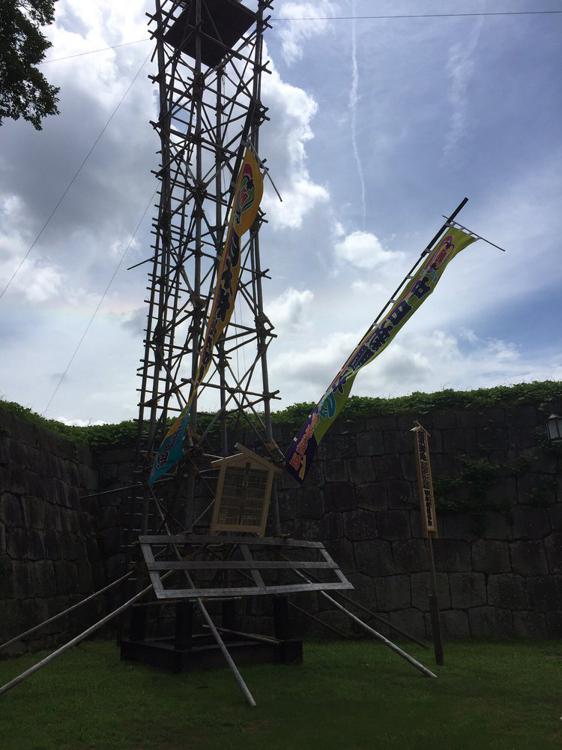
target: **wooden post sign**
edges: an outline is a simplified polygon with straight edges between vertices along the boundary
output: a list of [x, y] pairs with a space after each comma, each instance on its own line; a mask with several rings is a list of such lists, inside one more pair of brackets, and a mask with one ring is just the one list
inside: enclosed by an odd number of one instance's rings
[[437, 578], [433, 547], [433, 540], [438, 534], [429, 450], [429, 433], [419, 422], [415, 422], [412, 430], [415, 438], [415, 446], [422, 525], [427, 541], [431, 575], [431, 586], [432, 592], [429, 596], [429, 606], [436, 663], [440, 665], [444, 665], [444, 659], [437, 589]]
[[438, 531], [431, 468], [429, 450], [429, 433], [419, 422], [415, 422], [415, 427], [411, 430], [414, 434], [415, 442], [416, 463], [422, 522], [422, 526], [426, 537], [438, 537]]

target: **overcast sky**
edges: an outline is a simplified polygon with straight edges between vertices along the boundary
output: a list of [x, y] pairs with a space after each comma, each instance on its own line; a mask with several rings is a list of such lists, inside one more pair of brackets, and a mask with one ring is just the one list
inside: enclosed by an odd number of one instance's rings
[[[506, 254], [478, 241], [450, 264], [437, 290], [386, 351], [357, 377], [354, 395], [385, 396], [445, 388], [472, 388], [540, 379], [562, 379], [561, 327], [562, 147], [562, 16], [515, 16], [378, 20], [278, 21], [266, 36], [273, 74], [265, 77], [263, 94], [272, 119], [265, 127], [261, 150], [284, 197], [282, 205], [270, 190], [265, 199], [269, 222], [262, 235], [263, 262], [273, 275], [266, 288], [266, 306], [280, 336], [269, 351], [272, 386], [281, 390], [280, 407], [299, 401], [317, 401], [358, 340], [441, 223], [441, 214], [450, 212], [466, 194], [471, 199], [458, 220], [507, 249]], [[0, 304], [0, 397], [43, 411], [126, 247], [130, 249], [46, 416], [81, 423], [119, 420], [136, 416], [136, 370], [140, 353], [146, 266], [128, 273], [126, 267], [149, 256], [157, 136], [148, 122], [155, 117], [156, 91], [149, 80], [151, 43], [143, 42], [47, 64], [42, 68], [51, 82], [61, 87], [59, 117], [49, 117], [40, 133], [23, 121], [5, 121], [0, 131], [0, 289], [11, 275], [120, 100], [129, 90], [74, 184]], [[54, 59], [146, 38], [145, 14], [152, 0], [58, 0], [56, 24], [47, 31], [54, 44], [47, 57]], [[528, 1], [444, 0], [276, 0], [274, 15], [285, 18], [538, 9], [537, 3]], [[543, 0], [539, 9], [561, 9], [556, 0]], [[150, 205], [132, 244], [132, 234]]]

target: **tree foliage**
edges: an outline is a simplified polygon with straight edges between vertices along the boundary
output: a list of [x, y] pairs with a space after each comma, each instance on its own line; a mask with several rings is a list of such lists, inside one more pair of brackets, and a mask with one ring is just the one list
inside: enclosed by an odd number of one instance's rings
[[51, 85], [36, 66], [44, 59], [46, 50], [52, 46], [42, 33], [41, 27], [52, 23], [54, 19], [54, 4], [57, 0], [0, 0], [0, 126], [5, 116], [16, 120], [22, 117], [39, 130], [44, 116], [58, 114], [57, 101], [58, 88]]

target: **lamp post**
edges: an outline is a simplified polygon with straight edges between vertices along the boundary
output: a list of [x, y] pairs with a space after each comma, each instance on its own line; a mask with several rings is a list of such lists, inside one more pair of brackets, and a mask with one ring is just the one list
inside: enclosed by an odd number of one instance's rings
[[553, 413], [549, 417], [546, 423], [546, 434], [551, 444], [558, 444], [562, 443], [562, 417]]

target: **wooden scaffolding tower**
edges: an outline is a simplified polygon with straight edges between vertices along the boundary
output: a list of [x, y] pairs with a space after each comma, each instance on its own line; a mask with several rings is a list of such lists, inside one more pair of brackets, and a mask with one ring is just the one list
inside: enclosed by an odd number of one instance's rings
[[[263, 35], [267, 27], [272, 0], [255, 0], [253, 9], [234, 0], [155, 0], [155, 12], [150, 17], [151, 32], [155, 41], [158, 72], [153, 79], [159, 94], [159, 118], [152, 124], [160, 137], [159, 204], [153, 227], [154, 242], [148, 288], [148, 313], [140, 375], [136, 479], [141, 485], [146, 479], [153, 453], [162, 440], [168, 419], [176, 417], [185, 405], [197, 372], [199, 351], [215, 285], [218, 259], [225, 239], [229, 206], [246, 144], [259, 153], [259, 131], [268, 114], [261, 100], [261, 75], [267, 69], [263, 61]], [[262, 268], [259, 232], [265, 216], [261, 213], [241, 246], [242, 267], [235, 315], [213, 355], [212, 364], [198, 390], [199, 396], [214, 394], [215, 418], [199, 431], [197, 396], [191, 410], [191, 432], [197, 434], [203, 447], [210, 429], [220, 430], [220, 446], [212, 446], [213, 452], [228, 455], [227, 414], [253, 415], [247, 422], [258, 441], [268, 444], [272, 439], [270, 404], [275, 395], [269, 389], [267, 351], [274, 330], [263, 309], [262, 281], [268, 272]], [[139, 533], [155, 532], [161, 523], [146, 492], [135, 492], [131, 505], [129, 544], [134, 542]], [[193, 521], [194, 475], [181, 491], [185, 506], [165, 512], [169, 523], [190, 528]]]

